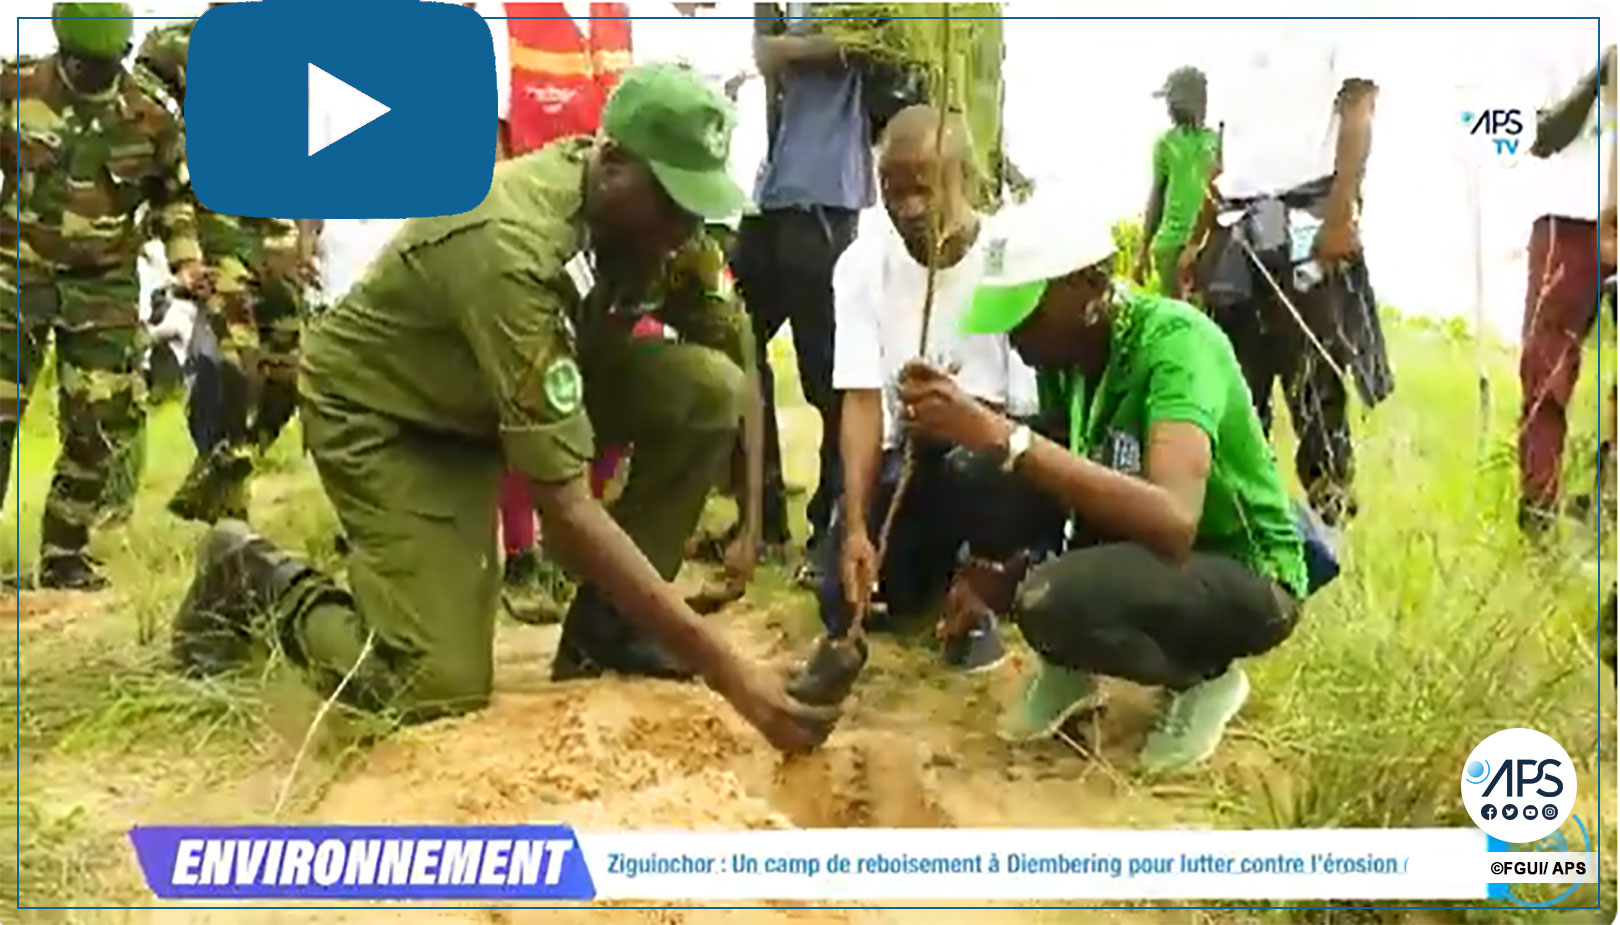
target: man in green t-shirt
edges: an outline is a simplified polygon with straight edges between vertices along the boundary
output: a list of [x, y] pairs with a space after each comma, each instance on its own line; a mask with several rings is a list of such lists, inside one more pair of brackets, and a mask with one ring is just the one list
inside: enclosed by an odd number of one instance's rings
[[[794, 702], [774, 673], [742, 656], [697, 616], [670, 584], [708, 495], [729, 456], [744, 399], [744, 372], [721, 350], [692, 342], [631, 337], [635, 314], [661, 264], [710, 219], [742, 211], [747, 199], [725, 171], [734, 115], [728, 103], [686, 68], [653, 65], [626, 72], [603, 111], [601, 138], [568, 137], [499, 167], [484, 202], [465, 214], [408, 220], [345, 297], [311, 324], [299, 372], [305, 442], [348, 543], [348, 588], [290, 557], [237, 521], [220, 522], [203, 543], [195, 579], [174, 620], [174, 653], [190, 673], [226, 670], [249, 654], [254, 637], [269, 637], [320, 686], [359, 706], [418, 721], [480, 709], [492, 695], [494, 621], [501, 581], [493, 521], [500, 473], [506, 468], [526, 475], [549, 541], [585, 581], [564, 622], [552, 675], [559, 681], [602, 674], [699, 674], [779, 748], [811, 748], [827, 735], [833, 715]], [[586, 475], [597, 441], [635, 445], [637, 464], [611, 514], [591, 494]]]
[[1155, 96], [1164, 99], [1172, 125], [1154, 144], [1152, 158], [1153, 184], [1143, 221], [1141, 250], [1133, 267], [1134, 280], [1143, 285], [1151, 268], [1156, 276], [1161, 294], [1180, 296], [1183, 268], [1191, 266], [1191, 253], [1188, 246], [1206, 200], [1206, 193], [1218, 160], [1218, 135], [1204, 126], [1207, 103], [1207, 80], [1199, 69], [1185, 66], [1172, 72]]
[[1162, 773], [1210, 756], [1249, 691], [1236, 659], [1269, 651], [1290, 635], [1308, 584], [1296, 518], [1230, 344], [1210, 319], [1189, 305], [1120, 286], [1112, 277], [1114, 246], [1106, 223], [1075, 224], [1072, 214], [1037, 200], [1002, 217], [986, 252], [986, 275], [962, 326], [969, 334], [1007, 334], [1020, 354], [1043, 375], [1042, 416], [1062, 415], [1068, 440], [1055, 442], [971, 399], [944, 374], [918, 362], [908, 366], [900, 390], [906, 419], [918, 432], [1000, 460], [1001, 472], [1039, 486], [1074, 518], [1068, 551], [1028, 571], [985, 581], [976, 590], [989, 606], [1011, 614], [1041, 658], [1019, 705], [1003, 719], [1002, 734], [1015, 741], [1050, 736], [1071, 715], [1098, 702], [1094, 673], [1166, 688], [1163, 708], [1140, 756], [1143, 770]]

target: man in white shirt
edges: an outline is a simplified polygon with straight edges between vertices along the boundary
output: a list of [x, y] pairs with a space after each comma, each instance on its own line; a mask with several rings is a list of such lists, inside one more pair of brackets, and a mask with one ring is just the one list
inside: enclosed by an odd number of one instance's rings
[[1603, 279], [1614, 273], [1613, 253], [1602, 254], [1599, 222], [1605, 150], [1613, 157], [1615, 114], [1613, 90], [1616, 47], [1610, 44], [1601, 61], [1570, 89], [1567, 82], [1548, 90], [1555, 99], [1539, 113], [1531, 153], [1537, 160], [1520, 164], [1535, 171], [1540, 183], [1544, 211], [1531, 228], [1520, 372], [1523, 405], [1519, 434], [1521, 489], [1519, 524], [1527, 533], [1538, 536], [1555, 520], [1558, 507], [1567, 409], [1579, 375], [1583, 343], [1596, 323]]
[[[967, 200], [969, 163], [965, 127], [953, 116], [936, 153], [939, 116], [933, 108], [918, 106], [901, 111], [891, 123], [881, 144], [878, 167], [884, 209], [866, 211], [853, 244], [840, 257], [833, 275], [835, 326], [832, 386], [840, 393], [843, 494], [825, 549], [819, 592], [821, 616], [830, 639], [845, 635], [855, 610], [869, 607], [878, 587], [891, 616], [913, 615], [945, 592], [968, 546], [973, 555], [1000, 561], [1017, 550], [997, 547], [993, 537], [1013, 514], [983, 492], [965, 490], [947, 460], [947, 446], [915, 445], [915, 469], [895, 519], [884, 561], [878, 564], [876, 546], [902, 470], [904, 436], [896, 414], [898, 378], [905, 363], [919, 357], [935, 210], [941, 214], [939, 255], [924, 360], [952, 370], [964, 390], [987, 403], [1023, 414], [1034, 411], [1035, 375], [1012, 351], [1005, 337], [961, 335], [960, 322], [980, 278], [985, 258], [980, 219]], [[946, 642], [946, 661], [970, 671], [992, 667], [1005, 655], [987, 610], [965, 632]]]
[[1219, 84], [1244, 102], [1225, 118], [1216, 185], [1218, 202], [1207, 209], [1193, 240], [1210, 233], [1199, 261], [1195, 289], [1234, 345], [1263, 424], [1270, 430], [1272, 386], [1280, 379], [1299, 442], [1295, 467], [1312, 507], [1331, 525], [1354, 515], [1353, 456], [1344, 373], [1354, 377], [1363, 406], [1370, 408], [1387, 398], [1394, 386], [1372, 287], [1359, 240], [1358, 221], [1378, 90], [1374, 43], [1356, 38], [1352, 23], [1290, 21], [1272, 26], [1279, 31], [1255, 53], [1216, 69]]

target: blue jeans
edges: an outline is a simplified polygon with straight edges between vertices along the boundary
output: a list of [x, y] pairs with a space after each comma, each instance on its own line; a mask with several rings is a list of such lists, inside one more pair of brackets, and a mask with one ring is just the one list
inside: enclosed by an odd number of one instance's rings
[[[959, 450], [919, 446], [915, 470], [895, 522], [879, 576], [879, 592], [891, 618], [918, 615], [947, 592], [964, 548], [972, 555], [1003, 562], [1023, 550], [1055, 552], [1062, 542], [1064, 513], [1029, 483], [999, 473], [994, 462]], [[848, 632], [853, 616], [842, 587], [840, 563], [844, 537], [842, 503], [833, 509], [832, 525], [820, 547], [822, 573], [818, 593], [820, 615], [828, 636], [836, 639]], [[867, 520], [874, 545], [893, 499], [904, 461], [900, 450], [885, 451]]]

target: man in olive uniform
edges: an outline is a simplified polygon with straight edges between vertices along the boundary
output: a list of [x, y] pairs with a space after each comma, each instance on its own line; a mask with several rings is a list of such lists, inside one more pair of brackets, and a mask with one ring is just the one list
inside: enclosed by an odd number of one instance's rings
[[144, 205], [155, 211], [171, 269], [184, 289], [199, 292], [203, 283], [193, 212], [183, 194], [187, 182], [182, 122], [163, 89], [121, 65], [130, 48], [133, 25], [127, 3], [57, 3], [53, 15], [59, 50], [51, 57], [7, 63], [0, 70], [0, 164], [5, 164], [4, 219], [0, 221], [0, 289], [9, 304], [0, 321], [0, 475], [7, 476], [18, 428], [51, 336], [56, 340], [62, 444], [44, 510], [39, 582], [43, 587], [92, 590], [106, 586], [87, 553], [90, 528], [103, 509], [109, 476], [138, 438], [144, 413], [137, 257], [146, 235], [136, 216]]
[[[389, 711], [408, 722], [480, 709], [491, 697], [494, 620], [501, 582], [493, 521], [502, 468], [528, 475], [550, 548], [585, 581], [567, 618], [555, 675], [574, 678], [607, 670], [644, 673], [625, 616], [701, 675], [779, 748], [810, 748], [828, 733], [834, 715], [792, 701], [779, 678], [742, 658], [689, 608], [669, 583], [731, 445], [741, 408], [743, 372], [719, 351], [692, 343], [630, 336], [635, 316], [621, 307], [643, 304], [664, 260], [698, 230], [700, 219], [741, 211], [747, 199], [726, 174], [726, 157], [735, 116], [724, 99], [683, 68], [654, 66], [628, 71], [603, 112], [603, 139], [567, 138], [499, 166], [488, 197], [470, 213], [407, 221], [349, 294], [310, 323], [301, 361], [300, 409], [305, 441], [349, 543], [349, 590], [291, 558], [238, 521], [221, 521], [202, 544], [196, 577], [175, 618], [175, 654], [187, 671], [220, 671], [247, 656], [253, 636], [268, 635], [321, 686], [364, 708]], [[585, 476], [597, 440], [636, 446], [637, 462], [612, 516], [592, 496]]]
[[[219, 381], [222, 435], [218, 443], [199, 456], [168, 507], [179, 517], [209, 523], [224, 517], [245, 518], [254, 453], [269, 450], [296, 408], [297, 349], [306, 280], [303, 272], [312, 247], [293, 220], [228, 216], [196, 206], [198, 234], [213, 293], [203, 307], [220, 353]], [[155, 29], [144, 39], [136, 63], [163, 81], [183, 108], [189, 42], [195, 24], [195, 20]]]

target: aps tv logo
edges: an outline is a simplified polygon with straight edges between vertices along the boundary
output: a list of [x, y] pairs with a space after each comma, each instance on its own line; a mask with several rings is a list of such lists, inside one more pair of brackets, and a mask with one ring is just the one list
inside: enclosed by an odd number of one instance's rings
[[1523, 110], [1516, 108], [1492, 108], [1476, 112], [1471, 110], [1462, 112], [1462, 123], [1468, 127], [1469, 136], [1486, 138], [1493, 146], [1496, 155], [1511, 158], [1519, 153], [1520, 141], [1525, 129]]

